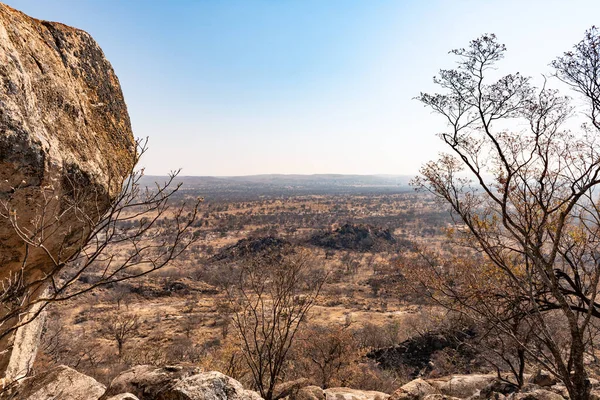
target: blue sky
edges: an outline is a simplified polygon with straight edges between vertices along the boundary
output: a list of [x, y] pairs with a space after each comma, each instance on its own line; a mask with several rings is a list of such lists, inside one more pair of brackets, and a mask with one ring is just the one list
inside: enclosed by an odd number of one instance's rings
[[420, 166], [443, 149], [434, 134], [444, 128], [443, 122], [411, 98], [420, 92], [434, 90], [431, 80], [438, 69], [452, 66], [453, 61], [447, 52], [486, 32], [494, 32], [509, 49], [502, 70], [539, 77], [542, 72], [549, 73], [548, 63], [583, 37], [584, 30], [599, 22], [600, 1], [509, 1], [457, 0], [437, 1], [319, 0], [209, 1], [93, 0], [3, 0], [10, 5], [34, 17], [62, 22], [88, 31], [98, 41], [120, 78], [136, 137], [150, 137], [150, 148], [142, 162], [147, 174], [163, 174], [181, 167], [184, 175], [241, 175], [265, 173], [309, 173], [415, 174]]

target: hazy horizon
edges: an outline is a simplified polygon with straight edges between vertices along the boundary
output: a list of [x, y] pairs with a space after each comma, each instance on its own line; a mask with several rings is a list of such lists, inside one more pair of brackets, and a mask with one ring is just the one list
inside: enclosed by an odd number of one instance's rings
[[548, 63], [580, 40], [600, 10], [599, 2], [583, 1], [567, 4], [557, 1], [450, 2], [362, 1], [181, 1], [5, 0], [7, 4], [37, 18], [57, 21], [86, 30], [97, 40], [120, 79], [136, 137], [150, 137], [149, 150], [142, 161], [148, 175], [164, 176], [170, 171], [183, 167], [182, 176], [238, 176], [268, 174], [415, 175], [422, 164], [435, 157], [442, 148], [435, 134], [444, 128], [444, 122], [412, 99], [422, 91], [435, 91], [432, 79], [439, 69], [454, 65], [448, 50], [466, 46], [468, 41], [484, 33], [496, 33], [500, 42], [506, 43], [509, 52], [501, 65], [502, 72], [519, 72], [539, 78], [541, 73], [549, 73]]

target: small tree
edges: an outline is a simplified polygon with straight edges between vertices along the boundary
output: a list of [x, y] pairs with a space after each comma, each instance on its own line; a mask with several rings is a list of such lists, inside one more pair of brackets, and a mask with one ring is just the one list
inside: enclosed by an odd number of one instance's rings
[[324, 274], [315, 274], [311, 259], [307, 253], [298, 251], [289, 255], [268, 254], [252, 259], [240, 266], [233, 280], [227, 287], [230, 308], [233, 315], [232, 322], [239, 335], [245, 360], [249, 368], [256, 388], [265, 400], [276, 400], [274, 393], [275, 386], [285, 366], [288, 354], [300, 326], [315, 303], [325, 279]]
[[123, 348], [126, 342], [138, 335], [140, 326], [141, 326], [138, 315], [127, 313], [115, 312], [108, 316], [104, 321], [104, 329], [107, 336], [115, 341], [117, 345], [119, 359], [122, 359]]
[[[449, 129], [439, 135], [450, 151], [421, 169], [422, 176], [416, 180], [416, 185], [431, 192], [448, 205], [462, 223], [458, 235], [465, 239], [462, 243], [485, 255], [487, 263], [509, 283], [534, 325], [537, 342], [542, 346], [538, 352], [523, 344], [528, 354], [563, 381], [572, 400], [588, 399], [591, 388], [584, 362], [592, 319], [600, 316], [600, 305], [597, 301], [599, 279], [600, 208], [596, 187], [600, 182], [600, 155], [598, 144], [600, 101], [600, 32], [592, 27], [580, 43], [553, 63], [558, 78], [576, 90], [588, 105], [582, 114], [588, 121], [575, 131], [567, 129], [566, 124], [574, 109], [569, 99], [545, 86], [538, 90], [531, 85], [530, 79], [517, 73], [490, 80], [489, 73], [504, 56], [505, 46], [497, 42], [494, 35], [485, 35], [471, 42], [468, 48], [451, 51], [458, 57], [458, 68], [442, 71], [434, 80], [445, 92], [441, 94], [421, 94], [418, 99], [446, 120]], [[494, 319], [498, 327], [521, 343], [519, 336], [511, 333], [511, 323], [499, 317]], [[568, 333], [564, 341], [555, 323], [563, 325]]]

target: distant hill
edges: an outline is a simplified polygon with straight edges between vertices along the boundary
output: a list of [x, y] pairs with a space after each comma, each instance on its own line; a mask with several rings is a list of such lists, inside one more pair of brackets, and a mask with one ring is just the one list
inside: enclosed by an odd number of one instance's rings
[[[269, 175], [258, 175], [223, 177], [199, 176], [178, 176], [175, 182], [181, 182], [183, 191], [198, 191], [204, 195], [220, 197], [226, 195], [248, 196], [252, 194], [271, 195], [295, 193], [300, 194], [380, 192], [390, 193], [395, 192], [405, 192], [411, 189], [408, 184], [413, 176], [401, 175], [348, 175], [334, 174], [294, 175], [273, 174]], [[153, 186], [155, 182], [165, 182], [168, 178], [164, 176], [144, 176], [141, 180], [142, 186]]]
[[363, 252], [373, 250], [380, 250], [388, 247], [396, 243], [396, 240], [389, 230], [363, 224], [356, 225], [348, 223], [334, 230], [317, 233], [310, 238], [310, 243], [316, 246], [332, 249], [341, 250], [353, 250]]
[[247, 238], [239, 240], [236, 244], [229, 246], [221, 250], [211, 258], [216, 261], [231, 261], [238, 260], [253, 256], [269, 254], [283, 254], [292, 251], [292, 244], [286, 240], [270, 236], [266, 237], [254, 238]]

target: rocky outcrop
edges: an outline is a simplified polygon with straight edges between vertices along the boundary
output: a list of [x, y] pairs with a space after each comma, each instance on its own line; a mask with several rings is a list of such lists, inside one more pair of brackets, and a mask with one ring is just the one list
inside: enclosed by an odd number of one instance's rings
[[141, 400], [262, 400], [256, 392], [245, 390], [239, 382], [219, 372], [214, 371], [201, 373], [194, 367], [177, 366], [161, 368], [149, 366], [138, 366], [121, 374], [114, 379], [100, 400], [108, 400], [112, 397], [125, 392], [132, 393]]
[[317, 233], [310, 238], [310, 243], [316, 246], [330, 249], [345, 250], [351, 250], [363, 252], [370, 251], [379, 251], [388, 248], [397, 242], [389, 229], [384, 229], [368, 225], [356, 225], [347, 223], [335, 230]]
[[[66, 400], [98, 400], [105, 390], [105, 387], [92, 378], [82, 374], [66, 366], [58, 366], [34, 377], [27, 378], [23, 380], [17, 385], [13, 385], [9, 390], [5, 391], [0, 394], [0, 400], [16, 399], [23, 400], [57, 399]], [[124, 397], [120, 400], [126, 400], [128, 397]]]
[[425, 373], [431, 371], [434, 366], [432, 362], [433, 355], [440, 350], [449, 349], [455, 350], [460, 356], [466, 360], [471, 360], [475, 358], [475, 354], [470, 346], [464, 346], [464, 341], [474, 337], [477, 333], [472, 329], [461, 329], [459, 330], [438, 330], [432, 331], [410, 338], [395, 346], [384, 348], [375, 349], [368, 353], [367, 357], [376, 361], [381, 368], [392, 370], [410, 370], [413, 377], [417, 377], [421, 373]]
[[271, 236], [266, 237], [250, 238], [241, 239], [236, 243], [221, 250], [210, 259], [213, 261], [237, 261], [245, 258], [257, 256], [266, 256], [283, 255], [293, 251], [293, 246], [289, 241]]
[[[37, 20], [0, 3], [0, 282], [14, 291], [18, 303], [31, 303], [44, 289], [44, 277], [55, 267], [52, 257], [56, 259], [59, 251], [63, 260], [80, 247], [89, 229], [70, 207], [77, 200], [80, 212], [94, 219], [104, 212], [120, 189], [122, 180], [132, 168], [136, 151], [127, 110], [117, 77], [99, 46], [86, 32], [57, 23]], [[22, 343], [13, 349], [15, 334], [4, 335], [10, 328], [19, 324], [22, 313], [5, 322], [0, 333], [0, 376], [11, 370], [7, 378], [18, 378], [32, 361], [35, 350], [35, 332], [20, 336], [32, 338], [33, 343]], [[25, 245], [23, 231], [34, 243], [43, 239], [43, 248]], [[21, 235], [15, 229], [15, 224], [21, 228]], [[7, 310], [0, 317], [6, 319]]]

